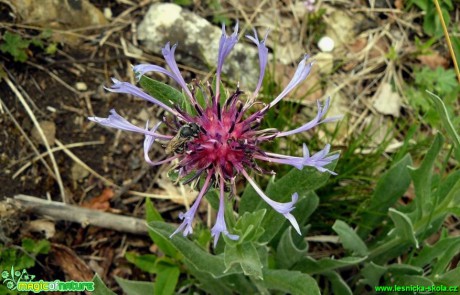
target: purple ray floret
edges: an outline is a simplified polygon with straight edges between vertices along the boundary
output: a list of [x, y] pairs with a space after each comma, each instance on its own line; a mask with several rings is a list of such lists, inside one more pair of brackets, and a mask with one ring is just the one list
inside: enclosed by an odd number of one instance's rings
[[300, 83], [307, 78], [311, 70], [312, 63], [307, 63], [309, 56], [305, 55], [301, 62], [299, 64], [293, 77], [286, 87], [285, 88], [269, 105], [270, 108], [277, 104], [280, 101]]
[[170, 136], [159, 134], [154, 131], [150, 131], [136, 126], [131, 123], [121, 116], [113, 109], [112, 109], [108, 118], [94, 117], [88, 117], [89, 120], [97, 123], [104, 126], [122, 130], [134, 132], [153, 136], [160, 139], [170, 140], [172, 137]]
[[146, 93], [141, 89], [131, 84], [132, 83], [124, 82], [120, 81], [114, 78], [112, 78], [113, 83], [114, 83], [110, 88], [106, 88], [107, 91], [118, 93], [124, 93], [133, 95], [148, 101], [161, 107], [172, 114], [173, 114], [177, 116], [180, 115], [174, 110], [157, 99]]
[[217, 84], [216, 89], [216, 93], [215, 98], [219, 98], [220, 87], [219, 87], [222, 68], [224, 63], [225, 59], [231, 51], [238, 41], [238, 23], [236, 23], [233, 34], [230, 36], [226, 35], [225, 24], [222, 25], [222, 33], [219, 45], [218, 57], [217, 61], [216, 78]]
[[269, 31], [267, 30], [266, 34], [263, 40], [259, 41], [256, 30], [254, 28], [254, 36], [247, 35], [246, 37], [256, 44], [258, 48], [259, 58], [259, 63], [260, 73], [258, 82], [255, 90], [252, 95], [251, 100], [255, 99], [257, 96], [259, 92], [262, 85], [263, 80], [268, 59], [268, 49], [265, 45], [266, 40], [268, 36]]

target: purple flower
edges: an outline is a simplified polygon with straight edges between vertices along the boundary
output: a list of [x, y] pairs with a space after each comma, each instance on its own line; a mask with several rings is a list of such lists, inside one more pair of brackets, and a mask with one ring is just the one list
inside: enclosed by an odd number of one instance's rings
[[304, 4], [306, 8], [309, 12], [314, 12], [315, 10], [315, 0], [306, 0], [308, 1], [304, 1]]
[[[289, 165], [302, 170], [305, 166], [312, 167], [321, 172], [336, 174], [325, 167], [338, 158], [338, 154], [329, 155], [330, 145], [326, 145], [323, 150], [311, 155], [306, 144], [303, 144], [303, 157], [298, 157], [266, 152], [261, 149], [261, 144], [282, 137], [306, 131], [320, 124], [337, 120], [341, 117], [324, 118], [329, 107], [330, 99], [328, 98], [323, 106], [318, 101], [318, 113], [313, 120], [295, 129], [288, 131], [279, 131], [273, 128], [260, 130], [259, 126], [266, 113], [309, 76], [312, 64], [306, 56], [301, 60], [293, 77], [284, 90], [272, 101], [257, 111], [250, 113], [250, 109], [254, 104], [261, 88], [268, 59], [268, 50], [265, 44], [268, 32], [261, 41], [254, 30], [254, 36], [245, 36], [258, 46], [260, 75], [255, 89], [244, 103], [241, 97], [242, 91], [238, 88], [222, 102], [219, 87], [223, 64], [238, 40], [238, 23], [232, 35], [228, 36], [223, 25], [219, 46], [216, 76], [216, 94], [209, 86], [209, 94], [211, 98], [206, 100], [206, 106], [197, 102], [194, 89], [189, 89], [180, 72], [174, 57], [175, 45], [171, 47], [169, 43], [163, 48], [163, 55], [170, 70], [155, 65], [143, 64], [133, 67], [138, 79], [145, 73], [151, 71], [163, 73], [176, 81], [184, 92], [190, 104], [196, 109], [196, 114], [189, 114], [176, 105], [172, 108], [133, 85], [113, 79], [114, 84], [107, 90], [135, 95], [159, 106], [171, 115], [172, 120], [164, 121], [169, 128], [170, 135], [164, 135], [157, 132], [160, 122], [151, 129], [138, 127], [130, 123], [113, 110], [108, 118], [91, 117], [90, 120], [105, 126], [144, 134], [144, 159], [151, 165], [157, 165], [169, 162], [175, 159], [179, 161], [176, 167], [181, 178], [187, 177], [185, 184], [204, 177], [204, 183], [193, 205], [185, 214], [181, 213], [179, 217], [183, 222], [171, 235], [181, 232], [186, 236], [193, 232], [193, 221], [202, 198], [211, 187], [219, 188], [220, 196], [219, 207], [215, 224], [211, 230], [215, 246], [221, 234], [235, 241], [239, 236], [230, 233], [225, 222], [224, 213], [225, 194], [228, 188], [231, 194], [235, 194], [235, 181], [238, 176], [243, 176], [267, 204], [279, 213], [286, 217], [297, 232], [301, 234], [299, 225], [292, 213], [299, 196], [295, 192], [290, 202], [282, 203], [271, 199], [260, 189], [250, 175], [249, 170], [270, 174], [257, 164], [257, 160]], [[148, 154], [152, 144], [157, 140], [164, 142], [169, 141], [166, 150], [170, 152], [169, 157], [159, 162], [153, 162]]]

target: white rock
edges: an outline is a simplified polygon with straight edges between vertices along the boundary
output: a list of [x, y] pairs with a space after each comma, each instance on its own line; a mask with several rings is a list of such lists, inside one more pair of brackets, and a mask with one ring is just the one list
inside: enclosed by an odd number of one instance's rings
[[385, 82], [381, 84], [381, 85], [378, 91], [377, 91], [373, 105], [378, 112], [385, 115], [392, 115], [399, 118], [402, 100], [398, 92], [394, 92], [390, 83]]
[[113, 15], [112, 11], [110, 7], [106, 7], [103, 9], [103, 13], [105, 17], [105, 18], [110, 19], [114, 16]]
[[[158, 54], [167, 42], [173, 44], [178, 43], [175, 55], [177, 62], [183, 64], [196, 66], [198, 61], [202, 63], [197, 66], [207, 70], [215, 68], [217, 64], [217, 59], [219, 42], [221, 35], [221, 28], [213, 25], [203, 18], [175, 4], [169, 3], [161, 3], [150, 6], [144, 18], [138, 27], [138, 40], [142, 41], [147, 49]], [[243, 89], [249, 89], [256, 84], [259, 76], [258, 53], [255, 45], [247, 43], [243, 44], [241, 39], [224, 62], [223, 73], [231, 77], [234, 82], [240, 81]], [[234, 28], [227, 28], [227, 32], [230, 34]]]
[[318, 42], [318, 46], [321, 51], [324, 52], [330, 52], [334, 49], [335, 45], [335, 43], [333, 39], [327, 36], [323, 36]]
[[75, 84], [75, 88], [80, 91], [86, 91], [88, 88], [86, 83], [82, 82], [78, 82]]

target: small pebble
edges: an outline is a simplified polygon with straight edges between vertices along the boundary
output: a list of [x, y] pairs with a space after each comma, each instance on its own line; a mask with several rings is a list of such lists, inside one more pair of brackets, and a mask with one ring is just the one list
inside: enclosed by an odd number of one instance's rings
[[103, 13], [106, 19], [111, 19], [113, 15], [111, 8], [107, 7], [106, 6], [103, 10]]
[[46, 109], [51, 112], [53, 113], [57, 112], [56, 108], [55, 108], [51, 106], [47, 106]]
[[[47, 141], [50, 146], [53, 146], [55, 142], [56, 128], [56, 126], [54, 122], [50, 121], [40, 121], [39, 124], [44, 134]], [[35, 125], [32, 129], [31, 133], [31, 137], [37, 142], [43, 145], [44, 145], [44, 143], [36, 126]]]
[[78, 82], [75, 84], [75, 88], [80, 91], [86, 91], [88, 88], [86, 84], [87, 83], [82, 82]]
[[323, 52], [331, 52], [334, 48], [335, 45], [333, 40], [329, 37], [328, 36], [324, 36], [319, 40], [318, 45], [319, 49]]

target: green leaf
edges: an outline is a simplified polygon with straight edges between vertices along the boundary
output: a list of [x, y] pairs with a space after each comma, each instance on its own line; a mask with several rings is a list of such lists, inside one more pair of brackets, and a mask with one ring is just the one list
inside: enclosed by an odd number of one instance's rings
[[434, 266], [432, 270], [431, 275], [434, 277], [441, 275], [447, 270], [448, 270], [449, 265], [453, 262], [454, 257], [456, 257], [460, 252], [460, 243], [453, 243], [440, 255], [437, 262]]
[[284, 232], [281, 238], [277, 248], [276, 255], [276, 261], [278, 268], [289, 269], [301, 258], [305, 256], [308, 251], [308, 244], [302, 239], [299, 240], [296, 233], [294, 234], [296, 238], [293, 237], [292, 228], [287, 228]]
[[[439, 114], [441, 118], [442, 123], [446, 131], [448, 136], [452, 141], [454, 144], [458, 154], [460, 155], [460, 137], [455, 128], [451, 120], [450, 121], [449, 113], [446, 107], [446, 106], [440, 97], [431, 92], [427, 90], [426, 91], [431, 97], [435, 105], [436, 109]], [[457, 156], [457, 160], [460, 160], [458, 157]]]
[[256, 241], [262, 234], [264, 230], [260, 225], [267, 210], [263, 209], [252, 213], [246, 212], [239, 218], [234, 228], [235, 232], [241, 237], [235, 242], [240, 244], [244, 242]]
[[[440, 203], [454, 190], [460, 180], [460, 170], [459, 170], [449, 173], [449, 174], [446, 178], [442, 180], [436, 192], [438, 196], [439, 202]], [[455, 197], [453, 201], [455, 203], [451, 205], [453, 205], [457, 204], [460, 199], [455, 201]], [[460, 196], [460, 194], [454, 192], [455, 195]]]
[[30, 40], [30, 44], [31, 44], [42, 49], [44, 48], [44, 44], [42, 40], [38, 39], [32, 39]]
[[191, 0], [174, 0], [173, 3], [174, 3], [181, 6], [188, 6], [193, 4], [193, 1]]
[[454, 291], [460, 291], [458, 285], [460, 281], [460, 267], [458, 267], [454, 269], [447, 272], [436, 277], [435, 276], [435, 281], [437, 285], [452, 286], [454, 286], [458, 288]]
[[56, 43], [51, 43], [46, 47], [45, 52], [46, 54], [50, 55], [54, 55], [56, 53], [58, 48], [57, 49], [58, 44]]
[[207, 200], [213, 209], [217, 211], [219, 207], [219, 192], [215, 189], [210, 189], [205, 195], [206, 200]]
[[337, 272], [333, 271], [329, 271], [323, 274], [328, 278], [328, 280], [331, 282], [333, 294], [336, 295], [351, 295], [353, 294], [350, 288], [343, 279]]
[[312, 274], [321, 274], [327, 271], [333, 270], [344, 267], [349, 266], [356, 265], [366, 260], [366, 257], [347, 257], [339, 259], [324, 258], [320, 260], [316, 260], [311, 257], [305, 257], [300, 260], [294, 265], [293, 269], [301, 271], [305, 273]]
[[[158, 263], [156, 267], [157, 269], [157, 274], [154, 289], [154, 294], [160, 295], [169, 295], [174, 294], [180, 273], [180, 270], [178, 266], [172, 265], [165, 263]], [[153, 294], [153, 293], [143, 293], [146, 294]]]
[[258, 253], [260, 262], [261, 262], [263, 268], [269, 268], [269, 258], [272, 259], [272, 256], [269, 257], [269, 251], [271, 251], [271, 249], [266, 245], [260, 245], [260, 244], [256, 246]]
[[35, 241], [31, 239], [25, 237], [22, 241], [22, 246], [24, 250], [31, 254], [35, 255], [40, 254], [45, 254], [49, 253], [51, 246], [49, 241], [45, 240], [41, 240]]
[[155, 80], [143, 75], [140, 80], [139, 83], [146, 92], [150, 95], [167, 105], [171, 107], [175, 105], [182, 106], [183, 102], [187, 100], [183, 94], [178, 90], [164, 83]]
[[410, 0], [408, 4], [409, 5], [413, 4], [412, 3], [418, 6], [421, 10], [426, 11], [427, 9], [428, 2], [425, 0]]
[[185, 261], [188, 273], [194, 276], [199, 282], [198, 287], [203, 290], [210, 294], [224, 295], [241, 294], [256, 294], [256, 290], [254, 284], [250, 283], [247, 278], [241, 274], [235, 274], [219, 278], [215, 278], [208, 273], [202, 270], [199, 270], [189, 263]]
[[387, 215], [388, 208], [394, 204], [407, 190], [410, 184], [410, 176], [407, 170], [407, 166], [412, 164], [412, 160], [409, 153], [392, 166], [385, 174], [380, 177], [369, 204], [361, 216], [361, 221], [358, 227], [358, 235], [363, 238], [367, 237], [371, 230], [375, 229]]
[[400, 237], [401, 239], [411, 243], [412, 244], [417, 248], [419, 248], [418, 240], [417, 239], [415, 235], [414, 229], [411, 221], [407, 215], [393, 208], [390, 208], [389, 211], [390, 218], [392, 219], [395, 225], [395, 231], [396, 235]]
[[4, 43], [0, 45], [0, 51], [5, 53], [9, 53], [14, 59], [14, 61], [24, 62], [27, 60], [28, 56], [26, 51], [30, 45], [30, 41], [24, 39], [19, 35], [11, 33], [7, 30], [3, 36]]
[[126, 295], [133, 295], [162, 294], [160, 293], [154, 293], [154, 285], [152, 282], [142, 281], [136, 281], [128, 280], [115, 276], [114, 275], [115, 280], [120, 286]]
[[394, 280], [395, 285], [405, 286], [414, 285], [428, 287], [432, 287], [433, 283], [430, 279], [426, 278], [428, 277], [420, 276], [402, 275], [400, 276], [395, 276], [392, 281]]
[[[194, 265], [194, 267], [210, 274], [215, 278], [226, 276], [235, 273], [240, 272], [233, 268], [230, 270], [225, 270], [224, 258], [221, 256], [215, 256], [206, 252], [200, 247], [191, 241], [179, 234], [172, 237], [170, 241], [174, 246], [177, 251], [181, 252], [185, 260]], [[156, 233], [166, 239], [173, 233], [174, 227], [163, 222], [153, 221], [148, 224], [148, 227], [152, 229]]]
[[263, 273], [264, 280], [263, 281], [263, 285], [267, 288], [272, 290], [276, 290], [294, 295], [308, 295], [321, 294], [318, 286], [316, 281], [310, 276], [304, 273], [296, 271], [283, 270], [265, 269]]
[[460, 200], [460, 178], [459, 178], [449, 191], [447, 195], [443, 198], [443, 202], [437, 207], [441, 207], [446, 208], [446, 212], [450, 210], [451, 208], [453, 209], [458, 208], [458, 204]]
[[419, 219], [429, 215], [431, 211], [434, 207], [433, 199], [431, 196], [431, 182], [433, 170], [434, 163], [438, 155], [444, 141], [442, 135], [438, 133], [433, 143], [427, 153], [422, 163], [419, 168], [414, 168], [410, 167], [409, 172], [414, 183], [415, 193], [416, 197], [414, 201], [416, 205], [416, 215], [415, 220], [419, 220]]
[[146, 218], [147, 222], [156, 221], [164, 221], [164, 220], [161, 215], [156, 209], [153, 205], [153, 204], [150, 198], [146, 198], [145, 205]]
[[246, 242], [246, 243], [234, 245], [226, 244], [225, 248], [224, 257], [225, 266], [227, 267], [226, 271], [231, 270], [235, 265], [241, 267], [245, 275], [251, 276], [258, 279], [262, 279], [262, 264], [259, 257], [258, 252], [256, 248], [253, 243]]
[[48, 29], [45, 29], [40, 33], [38, 37], [44, 39], [48, 39], [52, 37], [53, 35], [53, 31], [51, 29], [47, 28]]
[[13, 265], [16, 270], [20, 270], [32, 267], [35, 265], [35, 259], [27, 254], [21, 251], [14, 248], [9, 248], [4, 246], [0, 244], [0, 270], [2, 269], [11, 268]]
[[[168, 236], [167, 238], [157, 234], [149, 228], [148, 233], [153, 242], [157, 245], [162, 252], [171, 257], [177, 257], [177, 252], [171, 242]], [[151, 201], [150, 198], [146, 198], [145, 206], [146, 214], [146, 219], [147, 223], [154, 221], [158, 221], [162, 222], [163, 219], [157, 210], [156, 210]]]
[[423, 273], [423, 269], [419, 267], [411, 265], [405, 264], [395, 264], [395, 263], [389, 265], [387, 270], [388, 272], [393, 274], [394, 275], [422, 275]]
[[449, 237], [451, 238], [440, 239], [436, 244], [432, 245], [425, 245], [421, 251], [419, 252], [417, 256], [411, 259], [411, 264], [418, 267], [422, 268], [431, 263], [435, 260], [442, 256], [451, 248], [457, 246], [455, 245], [460, 245], [460, 237]]
[[245, 188], [241, 197], [241, 199], [239, 205], [239, 215], [243, 215], [246, 212], [254, 212], [259, 205], [260, 203], [260, 197], [251, 185], [248, 183]]
[[344, 222], [340, 220], [336, 220], [332, 228], [339, 236], [342, 244], [344, 248], [351, 251], [356, 254], [360, 256], [365, 256], [369, 253], [366, 245], [363, 241], [357, 234], [349, 225]]
[[205, 291], [210, 294], [234, 295], [233, 288], [227, 284], [222, 278], [218, 279], [214, 278], [209, 273], [196, 269], [192, 264], [185, 262], [188, 272], [196, 278], [199, 282], [199, 288]]
[[117, 295], [107, 287], [101, 279], [98, 274], [94, 274], [96, 275], [93, 277], [94, 287], [94, 291], [90, 294], [95, 295]]
[[[424, 11], [426, 12], [424, 17], [423, 28], [426, 34], [436, 37], [440, 38], [443, 34], [443, 32], [440, 17], [439, 17], [437, 12], [435, 8], [431, 8]], [[443, 7], [442, 7], [441, 11], [445, 22], [447, 27], [449, 26], [450, 20], [449, 12]], [[434, 5], [432, 4], [430, 3], [430, 5]]]
[[364, 279], [361, 280], [362, 283], [368, 285], [372, 287], [379, 285], [380, 280], [383, 275], [387, 272], [387, 268], [383, 266], [378, 265], [371, 261], [370, 263], [366, 263], [364, 267], [361, 271], [360, 273], [361, 273]]
[[156, 265], [157, 256], [156, 256], [152, 254], [148, 254], [140, 255], [134, 252], [126, 252], [125, 257], [128, 261], [132, 263], [140, 269], [146, 272], [150, 273], [154, 273], [156, 272], [155, 263]]

